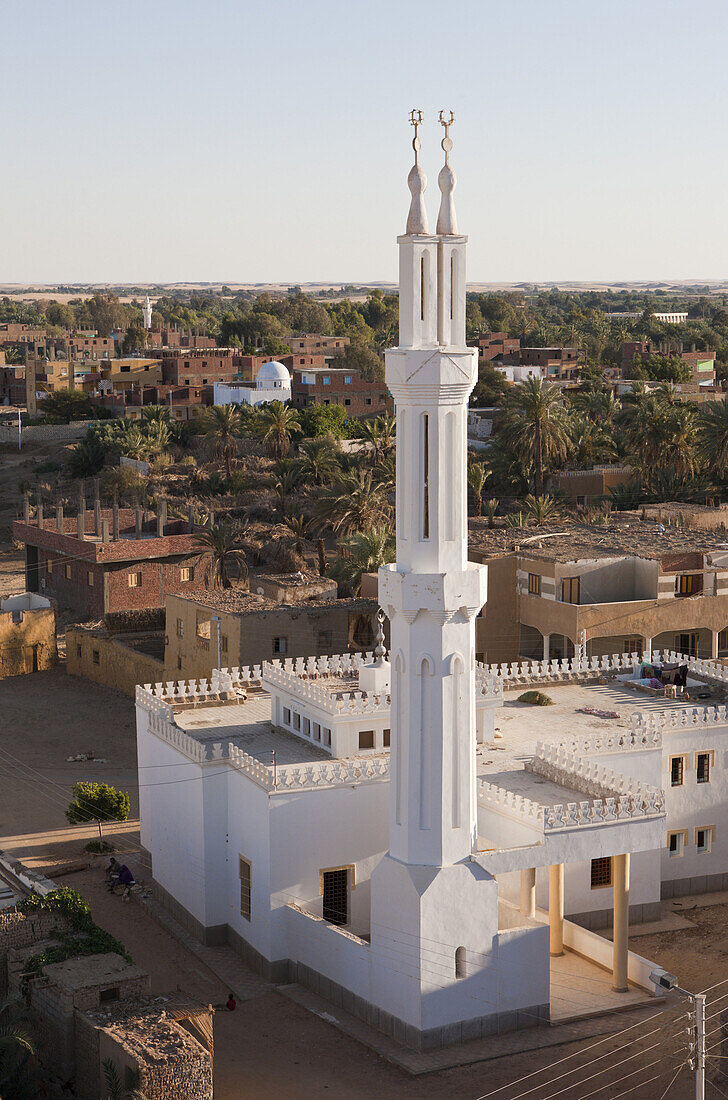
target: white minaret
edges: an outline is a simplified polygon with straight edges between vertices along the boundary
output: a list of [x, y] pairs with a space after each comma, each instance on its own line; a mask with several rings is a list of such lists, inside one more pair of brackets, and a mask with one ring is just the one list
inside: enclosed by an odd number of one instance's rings
[[146, 295], [143, 311], [144, 327], [149, 330], [151, 329], [152, 321], [152, 306], [148, 295]]
[[[395, 1009], [422, 1031], [438, 1025], [432, 992], [431, 943], [447, 954], [446, 943], [475, 957], [483, 951], [496, 901], [495, 882], [469, 860], [476, 837], [475, 759], [474, 619], [486, 600], [486, 568], [467, 562], [467, 403], [477, 378], [477, 351], [465, 345], [465, 237], [458, 233], [453, 197], [456, 180], [450, 164], [452, 114], [440, 113], [445, 161], [437, 179], [442, 195], [435, 235], [429, 233], [423, 195], [427, 181], [419, 162], [421, 112], [413, 112], [415, 162], [407, 180], [412, 196], [405, 235], [399, 237], [399, 346], [386, 352], [386, 380], [397, 408], [396, 563], [379, 571], [379, 601], [391, 620], [391, 666], [390, 849], [372, 876], [372, 944], [388, 951], [405, 941], [418, 964], [407, 1001]], [[477, 1015], [470, 1003], [459, 1018]]]

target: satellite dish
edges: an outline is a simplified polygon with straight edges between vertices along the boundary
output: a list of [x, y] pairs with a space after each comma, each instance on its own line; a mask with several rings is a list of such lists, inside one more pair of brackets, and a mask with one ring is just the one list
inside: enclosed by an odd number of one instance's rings
[[258, 587], [256, 591], [258, 595], [264, 595], [264, 590], [262, 587]]

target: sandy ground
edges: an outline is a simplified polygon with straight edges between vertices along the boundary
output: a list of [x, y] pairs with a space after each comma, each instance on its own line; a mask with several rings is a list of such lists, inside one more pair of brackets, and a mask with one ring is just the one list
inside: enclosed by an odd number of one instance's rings
[[[324, 1020], [272, 990], [241, 1003], [235, 1013], [218, 1010], [214, 1025], [215, 1100], [324, 1097], [389, 1100], [404, 1098], [481, 1100], [515, 1100], [526, 1092], [526, 1100], [581, 1100], [601, 1085], [593, 1100], [614, 1100], [618, 1095], [661, 1100], [672, 1074], [648, 1080], [667, 1066], [677, 1070], [681, 1059], [668, 1060], [682, 1040], [681, 1026], [669, 1024], [682, 1008], [660, 1008], [657, 1023], [646, 1023], [623, 1037], [595, 1038], [413, 1078], [346, 1036]], [[88, 776], [130, 789], [133, 815], [137, 814], [133, 704], [131, 699], [56, 670], [0, 682], [0, 845], [53, 875], [71, 860], [78, 861], [94, 826], [70, 830], [63, 816], [74, 780]], [[178, 990], [212, 1005], [223, 1004], [227, 991], [222, 981], [142, 909], [104, 891], [102, 859], [85, 857], [88, 868], [58, 877], [59, 884], [72, 886], [89, 899], [97, 922], [125, 943], [136, 962], [148, 971], [154, 993]], [[728, 906], [721, 905], [685, 913], [692, 925], [679, 931], [634, 938], [632, 949], [676, 972], [688, 988], [701, 989], [728, 978]], [[118, 851], [133, 862], [139, 841], [136, 821], [109, 831]], [[107, 759], [106, 765], [66, 764], [66, 755], [89, 747]], [[693, 1095], [693, 1084], [684, 1071], [673, 1083], [666, 1100], [682, 1100]], [[583, 1070], [560, 1076], [600, 1056], [600, 1061]], [[726, 1063], [713, 1061], [710, 1072], [717, 1076]], [[586, 1085], [584, 1079], [600, 1069], [606, 1071]], [[711, 996], [721, 996], [728, 983]]]

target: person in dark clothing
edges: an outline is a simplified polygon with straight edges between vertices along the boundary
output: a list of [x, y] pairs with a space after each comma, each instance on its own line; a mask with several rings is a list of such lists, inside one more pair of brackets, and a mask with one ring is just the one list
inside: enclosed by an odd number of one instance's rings
[[230, 1011], [234, 1011], [236, 1008], [236, 1001], [232, 992], [230, 992], [226, 1004], [227, 1009]]

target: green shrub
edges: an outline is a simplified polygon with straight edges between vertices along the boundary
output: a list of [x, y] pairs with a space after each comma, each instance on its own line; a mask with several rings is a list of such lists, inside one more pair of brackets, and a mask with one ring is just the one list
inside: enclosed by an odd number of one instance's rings
[[518, 697], [519, 702], [525, 703], [537, 706], [548, 706], [553, 705], [553, 700], [545, 693], [535, 690], [529, 690]]
[[90, 841], [84, 846], [84, 850], [90, 853], [95, 854], [111, 853], [115, 851], [115, 846], [103, 840], [94, 839]]

